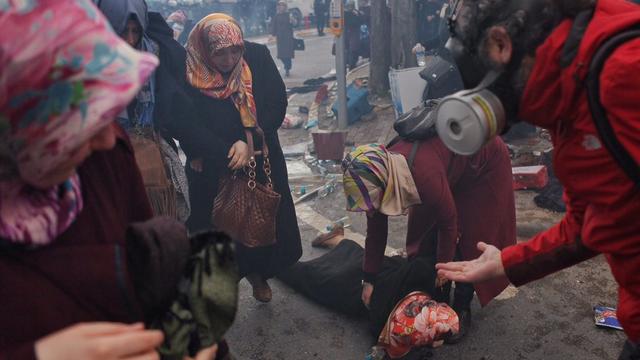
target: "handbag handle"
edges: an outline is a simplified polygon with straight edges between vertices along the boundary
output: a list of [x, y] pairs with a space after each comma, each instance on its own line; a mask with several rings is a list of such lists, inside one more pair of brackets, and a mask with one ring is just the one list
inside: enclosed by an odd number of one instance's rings
[[273, 183], [271, 177], [271, 167], [269, 157], [268, 158], [269, 152], [264, 133], [262, 129], [256, 126], [256, 131], [262, 140], [262, 151], [255, 152], [254, 147], [254, 143], [253, 134], [249, 128], [245, 128], [245, 134], [250, 151], [250, 158], [248, 166], [249, 170], [247, 173], [249, 176], [248, 186], [252, 191], [256, 186], [256, 166], [255, 155], [263, 155], [263, 170], [267, 178], [267, 182], [266, 186], [273, 191]]

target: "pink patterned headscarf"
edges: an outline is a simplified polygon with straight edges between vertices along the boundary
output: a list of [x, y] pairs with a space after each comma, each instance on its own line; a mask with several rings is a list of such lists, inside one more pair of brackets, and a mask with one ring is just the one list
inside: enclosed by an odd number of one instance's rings
[[74, 151], [106, 126], [126, 107], [159, 62], [154, 56], [135, 51], [115, 34], [97, 8], [88, 0], [11, 0], [0, 3], [0, 126], [0, 238], [6, 241], [31, 245], [46, 245], [68, 228], [82, 208], [81, 186], [77, 174], [62, 184], [50, 189], [37, 189], [30, 185], [36, 183], [71, 157]]

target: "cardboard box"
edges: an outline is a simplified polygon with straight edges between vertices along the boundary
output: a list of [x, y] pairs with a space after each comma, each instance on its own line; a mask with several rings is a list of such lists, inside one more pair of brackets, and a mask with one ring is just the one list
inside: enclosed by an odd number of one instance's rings
[[390, 83], [391, 94], [396, 115], [396, 119], [402, 114], [411, 110], [417, 106], [422, 102], [422, 98], [427, 82], [419, 76], [420, 71], [423, 70], [423, 67], [414, 67], [400, 70], [391, 69], [388, 74]]

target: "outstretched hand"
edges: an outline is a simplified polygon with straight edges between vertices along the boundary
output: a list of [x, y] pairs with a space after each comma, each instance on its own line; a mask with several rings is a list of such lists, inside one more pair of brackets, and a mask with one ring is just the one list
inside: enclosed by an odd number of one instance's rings
[[441, 263], [435, 264], [438, 271], [438, 277], [444, 277], [455, 282], [476, 283], [486, 281], [505, 275], [501, 257], [501, 251], [496, 247], [483, 242], [479, 242], [476, 247], [483, 252], [481, 256], [474, 260], [468, 261]]

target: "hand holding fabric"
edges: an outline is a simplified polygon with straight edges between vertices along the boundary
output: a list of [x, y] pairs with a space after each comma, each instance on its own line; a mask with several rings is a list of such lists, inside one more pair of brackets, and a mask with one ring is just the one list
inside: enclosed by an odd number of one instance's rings
[[72, 325], [36, 341], [35, 348], [36, 355], [39, 360], [74, 359], [160, 359], [155, 349], [163, 340], [162, 332], [155, 330], [145, 330], [143, 324], [139, 323], [130, 325], [118, 323], [98, 322]]
[[459, 282], [476, 283], [493, 279], [505, 275], [505, 272], [501, 257], [501, 251], [497, 248], [480, 241], [476, 247], [483, 252], [479, 258], [469, 261], [441, 263], [435, 264], [438, 271], [438, 278], [443, 277], [453, 281]]
[[198, 352], [194, 358], [190, 357], [185, 357], [184, 360], [211, 360], [215, 359], [217, 355], [218, 346], [219, 345], [215, 344], [210, 347], [203, 349]]

